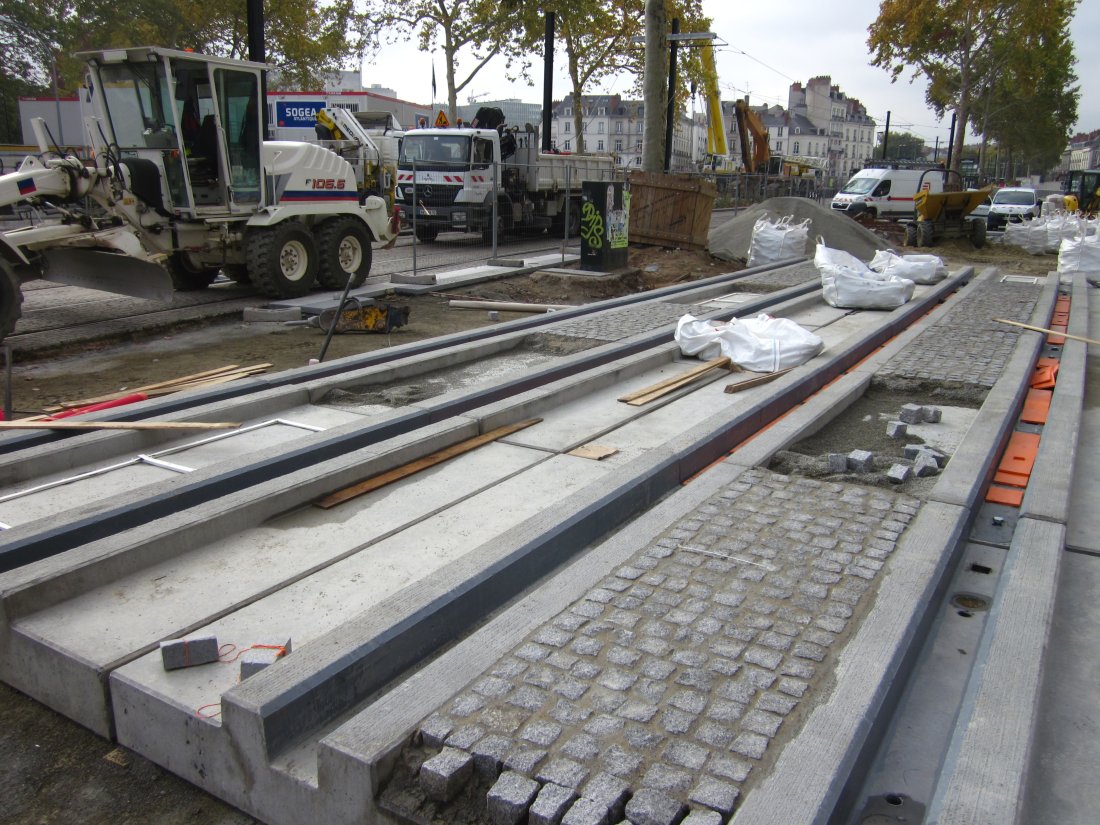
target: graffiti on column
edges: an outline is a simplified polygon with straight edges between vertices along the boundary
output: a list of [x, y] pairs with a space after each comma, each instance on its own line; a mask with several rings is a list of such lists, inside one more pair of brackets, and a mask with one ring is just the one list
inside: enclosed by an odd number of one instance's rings
[[581, 219], [581, 237], [591, 248], [596, 249], [603, 248], [604, 227], [603, 220], [598, 208], [592, 202], [586, 201], [582, 204]]

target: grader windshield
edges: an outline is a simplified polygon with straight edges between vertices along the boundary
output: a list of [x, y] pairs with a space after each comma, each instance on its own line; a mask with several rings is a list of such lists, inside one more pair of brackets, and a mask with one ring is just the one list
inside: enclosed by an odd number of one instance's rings
[[166, 148], [176, 144], [176, 124], [162, 66], [158, 62], [109, 64], [102, 67], [100, 72], [104, 98], [116, 144], [121, 148]]

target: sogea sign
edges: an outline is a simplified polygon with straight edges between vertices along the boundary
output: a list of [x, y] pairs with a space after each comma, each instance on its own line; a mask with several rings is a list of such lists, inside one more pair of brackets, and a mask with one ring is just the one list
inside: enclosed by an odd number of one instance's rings
[[302, 128], [312, 128], [316, 126], [316, 120], [317, 111], [325, 106], [324, 101], [308, 102], [295, 101], [291, 102], [276, 102], [276, 122], [279, 127]]

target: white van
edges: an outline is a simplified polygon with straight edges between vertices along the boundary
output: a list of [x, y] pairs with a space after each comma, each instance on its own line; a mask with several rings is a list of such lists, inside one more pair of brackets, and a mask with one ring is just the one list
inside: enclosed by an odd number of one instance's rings
[[943, 173], [937, 169], [925, 167], [917, 168], [873, 167], [863, 169], [854, 175], [834, 197], [831, 203], [831, 209], [854, 216], [862, 212], [877, 217], [894, 219], [915, 217], [913, 200], [919, 186], [932, 193], [943, 192]]

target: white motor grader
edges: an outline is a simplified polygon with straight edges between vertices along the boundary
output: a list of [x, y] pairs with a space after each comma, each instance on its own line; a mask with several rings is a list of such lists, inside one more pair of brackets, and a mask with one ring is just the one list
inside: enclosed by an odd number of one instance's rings
[[32, 123], [41, 154], [27, 157], [14, 172], [0, 177], [0, 206], [27, 203], [45, 208], [57, 218], [0, 234], [0, 339], [12, 331], [20, 315], [22, 282], [38, 278], [124, 294], [168, 300], [172, 289], [202, 289], [221, 271], [273, 298], [298, 297], [316, 285], [332, 290], [362, 284], [371, 266], [372, 244], [393, 241], [400, 223], [381, 197], [360, 195], [353, 169], [342, 157], [316, 144], [262, 140], [261, 79], [265, 65], [154, 47], [140, 47], [81, 53], [88, 67], [81, 103], [96, 113], [84, 118], [91, 158], [85, 160], [52, 148], [41, 118]]

